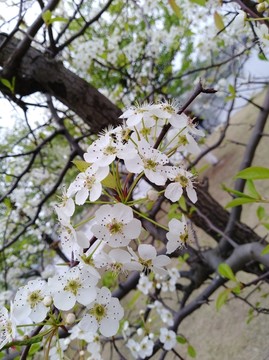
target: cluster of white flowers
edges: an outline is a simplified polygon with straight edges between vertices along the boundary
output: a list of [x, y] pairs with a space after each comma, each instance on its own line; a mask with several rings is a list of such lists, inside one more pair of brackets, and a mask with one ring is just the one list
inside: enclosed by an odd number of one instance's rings
[[[55, 209], [60, 225], [60, 241], [63, 252], [70, 260], [70, 267], [59, 270], [54, 266], [42, 272], [43, 279], [34, 279], [19, 288], [14, 298], [14, 305], [10, 315], [4, 307], [1, 314], [1, 347], [15, 336], [15, 325], [39, 324], [54, 316], [55, 309], [60, 310], [62, 322], [68, 326], [73, 326], [71, 337], [85, 340], [88, 344], [87, 350], [95, 360], [100, 357], [100, 342], [95, 339], [97, 334], [106, 337], [114, 336], [118, 332], [119, 323], [125, 313], [118, 299], [113, 297], [109, 288], [102, 286], [101, 278], [109, 270], [115, 275], [124, 274], [134, 270], [140, 272], [141, 276], [137, 287], [146, 295], [155, 286], [162, 286], [163, 290], [174, 288], [179, 276], [175, 269], [166, 269], [172, 260], [163, 253], [159, 255], [154, 244], [143, 243], [145, 230], [142, 225], [141, 219], [147, 215], [140, 212], [141, 199], [133, 199], [133, 191], [143, 177], [150, 185], [166, 187], [159, 191], [169, 200], [175, 202], [179, 200], [184, 190], [193, 203], [198, 199], [193, 185], [193, 175], [181, 166], [172, 165], [171, 157], [177, 151], [197, 153], [198, 145], [194, 137], [202, 134], [185, 114], [180, 114], [178, 106], [168, 103], [160, 103], [155, 105], [147, 104], [130, 108], [123, 113], [121, 118], [126, 120], [125, 125], [104, 131], [89, 147], [84, 155], [85, 161], [81, 161], [77, 164], [81, 171], [63, 194], [61, 201]], [[188, 235], [186, 221], [182, 216], [182, 220], [172, 219], [167, 230], [167, 240], [166, 253], [170, 254], [187, 243]], [[129, 339], [127, 346], [142, 358], [151, 355], [153, 348], [153, 335], [144, 334], [138, 346], [133, 339]], [[75, 226], [74, 221], [77, 205], [86, 207], [96, 202], [101, 204], [92, 217]], [[170, 326], [173, 322], [171, 312], [156, 301], [154, 307], [164, 323]], [[160, 341], [164, 343], [165, 349], [171, 349], [174, 345], [174, 335], [166, 329], [161, 329]], [[57, 342], [51, 351], [52, 355], [61, 352], [61, 343]], [[164, 124], [169, 130], [168, 136], [159, 139]], [[84, 311], [77, 319], [76, 310], [84, 307]], [[160, 194], [157, 190], [153, 190], [156, 200]], [[149, 273], [151, 278], [156, 276], [155, 284], [148, 278]], [[87, 231], [82, 227], [87, 222]]]

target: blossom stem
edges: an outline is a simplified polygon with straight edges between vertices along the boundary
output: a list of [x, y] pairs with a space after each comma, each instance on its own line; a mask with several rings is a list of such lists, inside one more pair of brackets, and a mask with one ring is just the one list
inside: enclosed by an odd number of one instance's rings
[[135, 213], [139, 216], [147, 220], [155, 225], [160, 228], [164, 229], [165, 231], [169, 231], [169, 229], [165, 226], [161, 224], [158, 223], [152, 219], [151, 220], [148, 216], [147, 218], [147, 215], [134, 209], [132, 209], [134, 213]]

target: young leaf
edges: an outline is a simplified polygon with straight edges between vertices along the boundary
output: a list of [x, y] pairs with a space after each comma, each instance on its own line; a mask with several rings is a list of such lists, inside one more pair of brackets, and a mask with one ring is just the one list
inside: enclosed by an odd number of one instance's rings
[[262, 250], [261, 255], [265, 255], [269, 253], [269, 245], [268, 245]]
[[80, 172], [85, 172], [86, 170], [90, 165], [90, 164], [85, 161], [81, 160], [74, 160], [72, 161], [73, 163], [77, 168]]
[[222, 291], [218, 296], [216, 302], [216, 308], [218, 312], [222, 306], [227, 302], [229, 294], [230, 294], [231, 290], [230, 289], [226, 289]]
[[111, 188], [115, 190], [117, 189], [117, 186], [116, 181], [114, 177], [110, 172], [107, 177], [101, 181], [102, 185], [106, 187]]
[[257, 208], [257, 209], [256, 213], [259, 220], [261, 221], [265, 216], [266, 215], [264, 207], [260, 206]]
[[228, 264], [224, 263], [220, 263], [218, 267], [218, 273], [223, 277], [233, 281], [237, 281], [232, 269], [231, 268]]
[[179, 336], [176, 337], [177, 342], [181, 344], [185, 344], [187, 341], [185, 337], [179, 335]]
[[269, 223], [263, 222], [261, 222], [261, 226], [262, 224], [268, 231], [269, 229]]
[[237, 197], [252, 198], [252, 197], [244, 193], [233, 189], [228, 187], [224, 184], [222, 184], [222, 189], [227, 192], [231, 194], [237, 195]]
[[46, 10], [46, 11], [42, 13], [42, 18], [46, 26], [50, 25], [51, 24], [51, 20], [52, 14], [50, 10]]
[[253, 180], [264, 179], [269, 179], [269, 168], [268, 168], [253, 166], [254, 167], [249, 167], [242, 170], [236, 175], [236, 178], [249, 179]]
[[257, 199], [261, 199], [261, 197], [257, 190], [256, 189], [256, 188], [252, 180], [250, 179], [248, 179], [246, 183], [246, 186], [250, 195], [252, 195], [250, 196]]
[[222, 18], [220, 14], [216, 11], [215, 11], [214, 15], [214, 19], [215, 25], [219, 31], [223, 30], [225, 26]]
[[233, 207], [241, 205], [248, 203], [258, 202], [260, 200], [258, 199], [249, 198], [245, 197], [241, 197], [243, 198], [237, 198], [228, 203], [225, 207], [226, 208]]
[[189, 344], [187, 350], [189, 356], [193, 358], [197, 357], [196, 356], [196, 351], [193, 346]]

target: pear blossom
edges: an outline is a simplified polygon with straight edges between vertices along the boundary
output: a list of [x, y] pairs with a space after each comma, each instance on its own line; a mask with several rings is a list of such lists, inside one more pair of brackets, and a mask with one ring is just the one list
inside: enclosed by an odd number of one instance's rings
[[156, 300], [155, 300], [153, 304], [149, 304], [148, 307], [148, 308], [155, 309], [158, 314], [160, 317], [161, 321], [169, 326], [172, 326], [173, 324], [173, 316], [171, 312], [166, 308], [163, 305], [160, 301]]
[[147, 276], [142, 273], [140, 275], [139, 281], [137, 287], [137, 289], [141, 291], [144, 295], [148, 295], [150, 290], [154, 289], [153, 288], [153, 282], [149, 280], [148, 276]]
[[61, 210], [66, 216], [71, 217], [74, 213], [75, 209], [75, 205], [73, 199], [68, 196], [65, 187], [63, 187], [63, 192], [60, 203], [58, 201], [57, 207], [61, 209]]
[[82, 270], [78, 267], [74, 267], [69, 269], [59, 276], [55, 276], [48, 280], [48, 286], [50, 293], [53, 298], [54, 304], [59, 310], [67, 311], [73, 308], [76, 303], [77, 302], [85, 306], [92, 302], [96, 297], [96, 289], [95, 285], [97, 284], [98, 278], [84, 268]]
[[140, 345], [139, 342], [138, 342], [133, 339], [129, 339], [127, 342], [126, 346], [128, 347], [131, 352], [131, 353], [134, 358], [138, 358], [140, 349]]
[[67, 192], [67, 196], [72, 196], [76, 193], [75, 201], [77, 205], [83, 205], [89, 196], [90, 201], [94, 202], [101, 196], [102, 190], [102, 186], [101, 181], [106, 178], [109, 173], [109, 166], [99, 167], [95, 164], [92, 165], [88, 167], [85, 172], [80, 173], [76, 178], [70, 185]]
[[29, 281], [25, 286], [19, 288], [15, 296], [14, 301], [14, 307], [13, 314], [16, 319], [21, 323], [29, 319], [35, 323], [43, 321], [47, 314], [49, 308], [44, 305], [43, 301], [48, 292], [47, 287], [47, 283], [43, 280], [38, 279]]
[[166, 328], [161, 328], [160, 331], [160, 336], [159, 338], [161, 343], [163, 343], [163, 348], [168, 351], [172, 349], [176, 344], [177, 342], [176, 337], [176, 333], [173, 331]]
[[145, 172], [145, 176], [152, 182], [157, 185], [164, 185], [167, 179], [165, 172], [165, 166], [163, 166], [169, 162], [169, 158], [158, 150], [153, 148], [145, 139], [138, 142], [138, 154], [134, 157], [130, 159], [125, 159], [125, 165], [128, 171], [134, 173], [139, 173], [143, 171]]
[[[169, 147], [177, 147], [177, 150], [182, 152], [187, 151], [185, 152], [190, 153], [195, 155], [199, 154], [201, 150], [200, 150], [199, 146], [196, 141], [190, 133], [189, 134], [188, 128], [185, 128], [180, 131], [177, 131], [179, 130], [172, 128], [168, 133], [167, 138], [169, 143]], [[200, 130], [199, 130], [194, 127], [193, 126], [192, 132], [199, 132], [200, 134]]]
[[58, 216], [59, 221], [61, 226], [59, 233], [60, 233], [60, 239], [62, 247], [65, 253], [70, 257], [77, 258], [78, 254], [81, 253], [83, 248], [88, 248], [89, 244], [89, 240], [90, 238], [85, 235], [83, 231], [76, 231], [70, 223], [70, 219], [60, 208], [56, 207], [55, 210]]
[[128, 266], [131, 262], [132, 257], [131, 257], [130, 253], [122, 249], [112, 249], [108, 254], [104, 254], [102, 255], [106, 257], [106, 268], [109, 269], [116, 274], [118, 274], [121, 272], [125, 273], [128, 269]]
[[133, 144], [129, 142], [123, 144], [122, 141], [117, 141], [117, 136], [113, 137], [113, 132], [108, 131], [108, 132], [101, 136], [88, 147], [87, 151], [84, 155], [84, 159], [89, 163], [93, 163], [97, 166], [104, 167], [112, 163], [116, 158], [123, 159], [131, 158], [135, 156], [137, 152]]
[[144, 122], [145, 126], [152, 127], [153, 127], [158, 119], [166, 117], [166, 114], [162, 109], [161, 105], [155, 104], [154, 105], [150, 104], [144, 104], [144, 105], [136, 107], [132, 107], [126, 110], [120, 117], [121, 118], [127, 119], [126, 124], [131, 127], [139, 125], [142, 121]]
[[109, 289], [105, 287], [103, 287], [97, 291], [97, 296], [95, 300], [88, 305], [89, 310], [87, 314], [83, 316], [82, 320], [80, 321], [79, 326], [85, 331], [96, 332], [98, 328], [100, 332], [105, 337], [113, 336], [117, 333], [119, 326], [119, 322], [122, 318], [124, 314], [123, 309], [118, 299], [111, 296], [111, 293]]
[[168, 224], [169, 230], [166, 235], [168, 241], [166, 245], [167, 249], [167, 253], [170, 254], [179, 248], [185, 246], [188, 239], [188, 235], [187, 224], [184, 216], [182, 216], [182, 220], [175, 219], [175, 218], [170, 220]]
[[13, 305], [11, 302], [11, 310], [9, 314], [8, 310], [4, 307], [1, 307], [0, 310], [0, 349], [5, 346], [8, 342], [12, 341], [16, 334], [16, 327], [15, 320], [13, 314]]
[[121, 203], [118, 203], [113, 206], [109, 205], [103, 205], [97, 210], [95, 214], [95, 218], [96, 224], [92, 228], [92, 232], [98, 239], [103, 241], [112, 247], [120, 247], [127, 246], [131, 239], [137, 238], [140, 234], [142, 227], [141, 222], [133, 217], [133, 213], [132, 209], [128, 206]]
[[187, 194], [190, 200], [194, 203], [197, 201], [197, 196], [192, 183], [193, 174], [181, 168], [175, 167], [170, 167], [170, 168], [168, 172], [168, 178], [173, 182], [169, 184], [166, 188], [164, 193], [165, 197], [174, 202], [178, 201], [182, 195], [183, 191], [183, 189], [186, 189]]
[[133, 261], [128, 265], [129, 268], [134, 270], [147, 272], [152, 271], [161, 275], [167, 274], [167, 271], [163, 267], [168, 265], [171, 261], [169, 257], [165, 255], [157, 255], [157, 251], [155, 247], [149, 244], [140, 244], [138, 247], [138, 257], [132, 248], [128, 247], [129, 251], [133, 257]]
[[154, 344], [154, 342], [148, 337], [150, 336], [145, 336], [140, 343], [140, 348], [138, 352], [139, 356], [143, 359], [147, 357], [152, 355]]

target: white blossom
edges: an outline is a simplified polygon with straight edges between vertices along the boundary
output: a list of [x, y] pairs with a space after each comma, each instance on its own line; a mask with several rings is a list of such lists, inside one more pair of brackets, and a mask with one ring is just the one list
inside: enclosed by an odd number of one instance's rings
[[72, 196], [76, 193], [75, 202], [79, 205], [83, 205], [89, 196], [90, 201], [94, 202], [101, 196], [102, 190], [102, 186], [101, 181], [106, 178], [109, 173], [109, 166], [99, 167], [95, 164], [91, 165], [85, 171], [79, 174], [74, 181], [70, 185], [67, 192], [67, 196]]
[[12, 310], [13, 303], [12, 305], [11, 303], [11, 310], [9, 314], [8, 310], [4, 307], [1, 307], [0, 310], [0, 349], [5, 346], [8, 342], [12, 341], [16, 334], [16, 325]]
[[28, 318], [36, 323], [44, 320], [46, 316], [49, 308], [44, 305], [43, 300], [48, 293], [46, 281], [39, 279], [29, 281], [25, 286], [19, 288], [15, 296], [14, 301], [14, 316], [21, 324]]
[[102, 335], [107, 337], [115, 335], [117, 333], [119, 326], [119, 322], [124, 314], [122, 306], [120, 304], [118, 299], [111, 296], [111, 293], [109, 289], [105, 287], [103, 287], [97, 291], [97, 296], [95, 301], [91, 303], [88, 307], [89, 311], [82, 319], [78, 325], [85, 331], [96, 332], [98, 328]]
[[169, 229], [169, 230], [166, 235], [168, 241], [166, 245], [168, 255], [169, 254], [170, 254], [179, 248], [183, 247], [186, 245], [188, 238], [188, 233], [187, 224], [184, 216], [182, 216], [182, 220], [175, 219], [175, 218], [170, 220], [168, 225]]
[[96, 277], [90, 272], [85, 268], [81, 269], [78, 267], [74, 267], [69, 269], [60, 276], [55, 276], [48, 280], [48, 284], [51, 295], [53, 297], [54, 305], [60, 310], [68, 311], [73, 308], [77, 301], [78, 302], [85, 306], [91, 303], [96, 297], [96, 289], [95, 285], [97, 284], [98, 278]]
[[109, 246], [114, 247], [118, 247], [127, 246], [131, 239], [137, 238], [140, 234], [142, 227], [141, 222], [137, 219], [133, 218], [133, 212], [131, 208], [121, 203], [118, 203], [113, 206], [109, 205], [104, 205], [99, 208], [95, 214], [95, 218], [96, 224], [92, 226], [92, 231], [95, 236], [100, 240], [106, 242]]
[[140, 244], [138, 247], [138, 257], [136, 254], [132, 249], [133, 248], [128, 247], [129, 251], [133, 257], [133, 261], [129, 264], [127, 268], [139, 271], [146, 271], [144, 272], [152, 271], [159, 274], [165, 274], [168, 272], [163, 267], [168, 265], [171, 261], [169, 257], [165, 255], [157, 255], [157, 251], [155, 247], [149, 244]]
[[160, 336], [159, 338], [161, 343], [163, 343], [163, 348], [168, 351], [172, 349], [176, 344], [176, 333], [173, 331], [166, 328], [161, 328], [160, 331]]
[[192, 181], [193, 177], [193, 174], [181, 168], [175, 167], [170, 167], [168, 174], [169, 179], [172, 181], [166, 188], [164, 193], [165, 197], [174, 202], [178, 201], [182, 195], [183, 191], [183, 189], [186, 189], [187, 194], [190, 200], [194, 203], [197, 201], [197, 197], [196, 192], [194, 189]]

